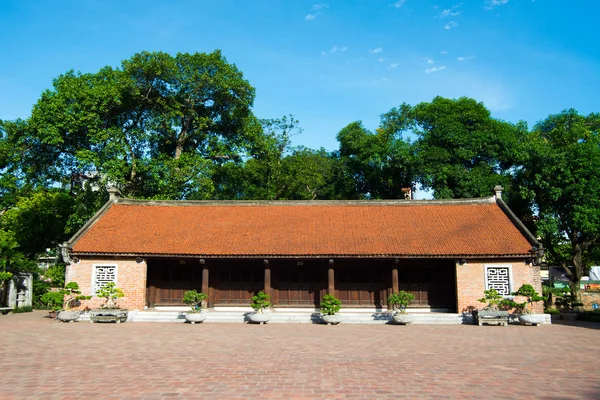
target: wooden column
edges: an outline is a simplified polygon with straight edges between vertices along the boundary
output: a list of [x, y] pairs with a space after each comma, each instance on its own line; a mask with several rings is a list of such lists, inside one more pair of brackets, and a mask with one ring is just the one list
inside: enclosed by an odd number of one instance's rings
[[[399, 290], [399, 281], [398, 268], [399, 260], [395, 259], [392, 267], [391, 274], [391, 293], [389, 294], [397, 293]], [[389, 310], [393, 310], [393, 306], [389, 303], [388, 304], [388, 308]]]
[[335, 296], [335, 279], [334, 264], [334, 260], [329, 260], [328, 265], [329, 263], [328, 274], [328, 286], [327, 293]]
[[208, 295], [208, 298], [202, 302], [202, 308], [212, 308], [214, 303], [211, 294], [209, 283], [209, 271], [208, 267], [205, 263], [204, 258], [199, 261], [202, 266], [202, 281], [201, 292], [202, 292]]
[[[271, 273], [271, 268], [269, 265], [269, 260], [265, 260], [263, 261], [264, 267], [264, 293], [270, 296], [272, 301], [272, 294]], [[273, 304], [273, 302], [270, 303]]]

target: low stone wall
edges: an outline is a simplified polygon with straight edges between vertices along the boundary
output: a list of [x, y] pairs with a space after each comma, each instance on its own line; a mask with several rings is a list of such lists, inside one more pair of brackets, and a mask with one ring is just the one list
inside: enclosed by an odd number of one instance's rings
[[600, 291], [595, 291], [582, 290], [581, 293], [583, 306], [586, 311], [594, 310], [593, 305], [594, 304], [600, 305]]

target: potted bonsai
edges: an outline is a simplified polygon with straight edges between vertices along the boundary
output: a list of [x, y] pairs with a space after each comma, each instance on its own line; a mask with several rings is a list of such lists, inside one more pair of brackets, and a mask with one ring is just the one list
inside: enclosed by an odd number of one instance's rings
[[393, 294], [388, 297], [388, 303], [391, 304], [395, 311], [392, 317], [397, 324], [408, 325], [414, 321], [414, 316], [406, 312], [406, 309], [415, 298], [413, 294], [403, 291], [398, 292]]
[[519, 321], [524, 325], [530, 324], [536, 326], [543, 323], [545, 320], [544, 314], [538, 314], [532, 313], [532, 308], [534, 303], [545, 300], [545, 297], [540, 295], [530, 284], [523, 284], [516, 292], [510, 293], [515, 296], [521, 296], [526, 298], [526, 302], [522, 303], [515, 303], [522, 309], [522, 313], [518, 317]]
[[505, 310], [500, 310], [500, 307], [506, 307], [511, 300], [506, 300], [494, 289], [489, 289], [484, 291], [484, 297], [477, 301], [488, 304], [480, 310], [478, 310], [476, 315], [479, 327], [484, 323], [507, 326], [509, 313]]
[[583, 306], [583, 304], [578, 302], [576, 297], [568, 287], [563, 287], [557, 295], [556, 304], [559, 308], [559, 314], [561, 319], [566, 320], [574, 321], [578, 314], [575, 308]]
[[264, 312], [265, 309], [271, 306], [270, 299], [270, 295], [265, 294], [262, 290], [257, 295], [253, 296], [251, 302], [250, 306], [256, 311], [248, 316], [250, 321], [261, 324], [267, 323], [270, 319], [270, 314]]
[[57, 312], [57, 319], [62, 322], [73, 322], [79, 319], [81, 311], [75, 310], [71, 310], [71, 307], [77, 302], [81, 300], [87, 300], [91, 299], [91, 296], [87, 296], [81, 295], [78, 284], [75, 282], [69, 282], [64, 288], [58, 292], [64, 300], [64, 310]]
[[113, 282], [109, 282], [99, 289], [98, 289], [96, 293], [99, 298], [104, 298], [105, 300], [99, 309], [92, 309], [90, 312], [90, 322], [113, 322], [120, 323], [126, 321], [128, 312], [126, 309], [120, 309], [117, 304], [117, 299], [124, 297], [123, 291], [119, 288]]
[[190, 305], [191, 311], [185, 314], [186, 321], [191, 322], [189, 323], [194, 324], [197, 322], [203, 322], [206, 317], [202, 312], [202, 301], [208, 297], [205, 293], [194, 290], [189, 290], [184, 293], [183, 302], [186, 304]]
[[323, 296], [320, 304], [322, 316], [322, 320], [328, 325], [336, 325], [342, 322], [342, 317], [340, 314], [336, 314], [341, 310], [341, 301], [331, 294], [327, 294]]

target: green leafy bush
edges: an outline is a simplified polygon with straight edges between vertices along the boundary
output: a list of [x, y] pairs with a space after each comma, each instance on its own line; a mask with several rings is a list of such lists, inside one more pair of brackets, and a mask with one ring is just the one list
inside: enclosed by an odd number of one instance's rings
[[22, 307], [17, 307], [12, 310], [12, 313], [22, 313], [31, 312], [33, 311], [33, 307], [31, 306], [24, 306]]
[[81, 295], [78, 284], [75, 282], [69, 282], [65, 287], [65, 288], [60, 291], [66, 298], [64, 304], [65, 310], [69, 310], [75, 303], [81, 300], [87, 300], [91, 299], [91, 296], [87, 296]]
[[341, 308], [341, 301], [331, 294], [327, 294], [323, 296], [320, 304], [321, 308], [321, 313], [325, 315], [333, 315], [337, 313]]
[[581, 312], [577, 313], [577, 315], [576, 319], [580, 321], [596, 322], [600, 322], [600, 311], [583, 311], [585, 312]]
[[40, 300], [48, 309], [56, 311], [61, 310], [63, 305], [64, 299], [64, 293], [57, 291], [49, 291], [41, 296]]
[[563, 311], [571, 311], [575, 310], [575, 308], [583, 306], [583, 304], [577, 301], [576, 295], [574, 295], [569, 287], [564, 287], [558, 290], [560, 291], [555, 294], [557, 297], [555, 302], [559, 309]]
[[413, 294], [403, 291], [398, 292], [393, 294], [388, 297], [388, 301], [394, 308], [398, 310], [398, 312], [403, 314], [406, 313], [406, 309], [415, 298]]
[[531, 313], [532, 309], [533, 303], [545, 300], [547, 297], [542, 296], [534, 289], [532, 285], [528, 284], [524, 284], [516, 291], [511, 293], [512, 295], [517, 296], [522, 296], [527, 298], [526, 303], [514, 303], [522, 307], [522, 313]]
[[494, 311], [498, 311], [500, 306], [505, 306], [507, 304], [503, 297], [494, 289], [484, 290], [484, 298], [478, 299], [479, 302], [488, 304], [483, 309]]
[[552, 315], [558, 315], [561, 313], [555, 308], [546, 308], [544, 311], [544, 313]]
[[184, 293], [183, 301], [185, 304], [189, 304], [191, 308], [191, 312], [201, 312], [202, 306], [202, 301], [209, 297], [205, 293], [201, 292], [197, 292], [196, 290], [189, 290]]
[[257, 295], [253, 296], [251, 302], [251, 306], [256, 312], [263, 313], [264, 309], [269, 307], [271, 306], [270, 299], [270, 295], [265, 294], [262, 290]]
[[101, 288], [96, 291], [96, 295], [101, 298], [104, 298], [105, 300], [101, 307], [109, 309], [114, 309], [118, 308], [116, 301], [119, 298], [125, 297], [123, 291], [119, 288], [117, 288], [115, 283], [109, 282]]

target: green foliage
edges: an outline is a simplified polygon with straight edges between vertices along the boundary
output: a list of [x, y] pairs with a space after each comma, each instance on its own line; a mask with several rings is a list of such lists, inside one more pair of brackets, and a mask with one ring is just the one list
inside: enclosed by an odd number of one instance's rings
[[105, 300], [104, 305], [103, 303], [102, 308], [106, 308], [110, 309], [114, 308], [118, 308], [116, 303], [116, 299], [124, 297], [123, 291], [119, 288], [117, 288], [115, 282], [109, 282], [101, 288], [96, 291], [96, 295], [100, 298], [104, 298]]
[[325, 294], [322, 299], [320, 303], [321, 313], [325, 315], [333, 315], [340, 311], [342, 302], [334, 296], [330, 294]]
[[600, 240], [600, 159], [600, 114], [592, 114], [585, 116], [580, 115], [574, 110], [566, 110], [559, 114], [552, 115], [537, 124], [529, 134], [525, 142], [527, 146], [522, 166], [518, 171], [517, 179], [521, 194], [538, 213], [536, 228], [547, 251], [547, 263], [561, 267], [569, 279], [569, 285], [575, 296], [579, 298], [579, 285], [582, 277], [587, 271]]
[[580, 321], [584, 321], [600, 323], [600, 311], [583, 311], [585, 312], [581, 312], [577, 313], [577, 315], [576, 320]]
[[552, 315], [559, 315], [560, 313], [560, 311], [555, 308], [546, 308], [544, 311], [544, 313]]
[[9, 272], [6, 272], [0, 271], [0, 282], [8, 280], [12, 278], [13, 274]]
[[47, 268], [40, 277], [42, 279], [48, 282], [51, 287], [65, 287], [65, 279], [66, 265], [60, 263], [58, 264], [52, 265]]
[[252, 297], [250, 306], [257, 312], [262, 313], [263, 313], [265, 308], [267, 308], [271, 306], [270, 299], [270, 295], [265, 294], [262, 290], [258, 294]]
[[75, 303], [81, 300], [87, 300], [91, 299], [91, 296], [87, 296], [81, 295], [78, 284], [75, 282], [70, 282], [66, 284], [65, 288], [60, 291], [66, 298], [64, 301], [65, 310], [69, 310], [73, 305]]
[[572, 311], [579, 307], [583, 306], [583, 303], [579, 302], [576, 295], [569, 287], [565, 287], [561, 288], [554, 288], [557, 289], [552, 292], [556, 297], [555, 302], [559, 309], [565, 311]]
[[484, 298], [478, 299], [479, 302], [483, 303], [487, 303], [487, 305], [484, 309], [492, 310], [497, 311], [499, 307], [504, 299], [495, 289], [484, 290]]
[[64, 292], [60, 291], [50, 291], [42, 295], [40, 299], [41, 303], [51, 310], [58, 311], [62, 309], [64, 300]]
[[195, 290], [189, 290], [184, 293], [183, 300], [184, 304], [189, 304], [191, 308], [191, 312], [201, 312], [202, 306], [202, 301], [208, 298], [207, 294], [202, 292], [198, 292]]
[[415, 298], [414, 294], [403, 291], [398, 292], [393, 294], [388, 297], [388, 303], [392, 304], [394, 308], [395, 308], [401, 313], [405, 313], [406, 309]]
[[527, 298], [526, 303], [522, 304], [522, 309], [523, 313], [531, 313], [532, 309], [531, 308], [535, 302], [544, 301], [547, 297], [542, 296], [536, 291], [532, 285], [528, 284], [524, 284], [516, 291], [511, 293], [512, 295], [517, 296], [522, 296]]
[[32, 306], [24, 306], [22, 307], [15, 307], [11, 312], [16, 314], [17, 313], [25, 313], [34, 311]]

